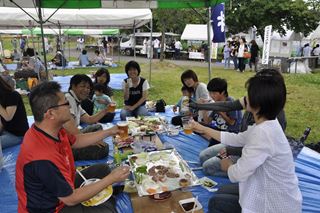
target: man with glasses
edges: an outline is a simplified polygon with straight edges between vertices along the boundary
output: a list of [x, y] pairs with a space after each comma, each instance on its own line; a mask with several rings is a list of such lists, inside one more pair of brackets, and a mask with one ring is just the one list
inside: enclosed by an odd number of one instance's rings
[[[80, 123], [89, 124], [86, 128], [82, 130], [83, 133], [88, 132], [96, 131], [102, 129], [101, 125], [93, 125], [96, 123], [109, 113], [107, 108], [91, 116], [81, 107], [81, 102], [88, 98], [90, 92], [93, 85], [91, 78], [84, 74], [76, 74], [71, 78], [70, 83], [69, 92], [65, 94], [66, 98], [70, 104], [70, 110], [72, 117], [69, 121], [64, 124], [64, 128], [71, 134], [79, 134], [81, 130], [77, 129]], [[108, 145], [102, 141], [98, 142], [98, 143], [88, 147], [79, 149], [74, 149], [73, 152], [75, 160], [94, 160], [103, 158], [107, 156], [109, 152]]]
[[91, 207], [82, 206], [80, 203], [89, 199], [96, 195], [108, 186], [116, 182], [125, 180], [129, 174], [129, 167], [119, 167], [110, 172], [109, 167], [105, 164], [93, 165], [81, 172], [87, 179], [94, 178], [99, 178], [99, 181], [84, 187], [78, 188], [83, 181], [79, 175], [76, 175], [74, 160], [71, 148], [80, 148], [92, 145], [106, 137], [117, 134], [119, 131], [117, 127], [93, 133], [71, 135], [62, 126], [73, 117], [70, 113], [69, 104], [64, 95], [60, 90], [60, 85], [55, 82], [44, 82], [33, 89], [30, 94], [29, 99], [35, 122], [25, 135], [16, 164], [16, 189], [18, 196], [18, 212], [116, 212], [112, 198], [99, 206]]

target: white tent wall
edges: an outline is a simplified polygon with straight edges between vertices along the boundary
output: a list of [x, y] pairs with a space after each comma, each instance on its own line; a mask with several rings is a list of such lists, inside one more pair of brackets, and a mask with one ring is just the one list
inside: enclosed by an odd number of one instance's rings
[[286, 35], [280, 35], [279, 33], [275, 32], [272, 33], [270, 51], [270, 56], [283, 57], [289, 57], [296, 52], [300, 46], [301, 41], [303, 37], [301, 33], [296, 33], [292, 31], [287, 31]]

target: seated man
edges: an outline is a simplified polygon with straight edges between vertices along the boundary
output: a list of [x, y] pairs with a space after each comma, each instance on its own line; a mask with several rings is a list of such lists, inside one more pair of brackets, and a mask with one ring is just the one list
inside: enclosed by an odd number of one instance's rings
[[[226, 112], [213, 110], [209, 117], [204, 117], [205, 124], [217, 130], [238, 133], [239, 131], [242, 118], [241, 110], [237, 110]], [[204, 173], [211, 175], [219, 175], [220, 161], [216, 156], [222, 148], [225, 148], [226, 146], [208, 136], [209, 135], [204, 135], [209, 141], [209, 148], [203, 150], [200, 154], [200, 161], [203, 167]], [[207, 88], [209, 92], [211, 98], [217, 103], [227, 101], [233, 101], [234, 99], [228, 95], [227, 83], [225, 79], [218, 78], [214, 78], [208, 83]]]
[[[218, 111], [212, 111], [212, 112], [209, 116], [205, 116], [204, 119], [204, 123], [209, 126], [215, 129], [223, 131], [234, 132], [236, 133], [239, 132], [239, 128], [242, 118], [242, 114], [240, 110], [235, 110], [233, 111], [226, 112]], [[209, 81], [207, 88], [209, 92], [210, 97], [216, 102], [229, 101], [233, 101], [234, 99], [228, 95], [228, 85], [225, 79], [218, 78], [214, 78]], [[211, 146], [220, 143], [211, 139], [209, 146]], [[207, 135], [203, 135], [208, 139], [210, 139]]]
[[63, 128], [63, 124], [72, 118], [69, 108], [69, 103], [62, 92], [59, 84], [55, 82], [45, 82], [36, 86], [30, 93], [29, 99], [35, 122], [25, 135], [16, 164], [16, 189], [18, 197], [18, 212], [116, 212], [116, 211], [110, 200], [98, 206], [90, 207], [84, 207], [80, 203], [91, 198], [110, 185], [116, 182], [125, 180], [129, 174], [129, 167], [118, 167], [110, 173], [110, 169], [105, 165], [95, 165], [88, 168], [81, 173], [87, 178], [99, 178], [99, 181], [84, 187], [78, 188], [82, 181], [76, 172], [71, 148], [79, 148], [94, 144], [104, 138], [119, 133], [117, 127], [95, 133], [81, 134], [74, 135], [70, 134]]
[[[78, 74], [71, 77], [70, 83], [69, 92], [65, 94], [66, 97], [70, 104], [70, 111], [73, 117], [69, 121], [64, 124], [65, 129], [71, 134], [78, 134], [81, 132], [78, 128], [81, 122], [87, 124], [94, 124], [109, 113], [107, 108], [91, 116], [87, 114], [87, 112], [82, 109], [81, 105], [81, 101], [85, 100], [88, 96], [93, 84], [91, 80], [87, 75], [83, 74]], [[98, 142], [100, 143], [85, 148], [79, 149], [74, 149], [73, 152], [75, 160], [88, 160], [99, 159], [103, 158], [107, 156], [109, 151], [107, 144], [102, 141]]]

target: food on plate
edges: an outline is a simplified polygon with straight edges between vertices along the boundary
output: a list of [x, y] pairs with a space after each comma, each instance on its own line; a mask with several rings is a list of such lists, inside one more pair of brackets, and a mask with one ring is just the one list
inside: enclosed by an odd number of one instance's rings
[[136, 156], [132, 156], [130, 159], [133, 163], [139, 158]]
[[186, 187], [190, 185], [190, 181], [186, 179], [182, 178], [184, 179], [180, 179], [179, 181], [179, 185], [182, 187]]
[[149, 188], [145, 190], [150, 194], [154, 194], [158, 191], [157, 190], [152, 188]]
[[134, 142], [134, 138], [131, 136], [128, 137], [124, 139], [117, 135], [114, 139], [114, 143], [116, 144], [118, 148], [121, 148], [130, 146], [130, 144]]

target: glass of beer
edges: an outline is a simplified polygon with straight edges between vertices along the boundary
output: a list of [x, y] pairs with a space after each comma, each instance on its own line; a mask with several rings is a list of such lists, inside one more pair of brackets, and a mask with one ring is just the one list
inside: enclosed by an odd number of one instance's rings
[[121, 121], [117, 123], [117, 127], [120, 128], [118, 129], [123, 131], [120, 133], [119, 134], [120, 138], [124, 139], [127, 138], [128, 138], [128, 122], [126, 121]]
[[107, 111], [111, 113], [115, 112], [116, 107], [116, 103], [112, 102], [108, 105], [107, 110]]
[[191, 126], [190, 121], [191, 121], [194, 119], [190, 116], [186, 116], [181, 118], [182, 122], [183, 129], [185, 134], [191, 134], [193, 132]]

